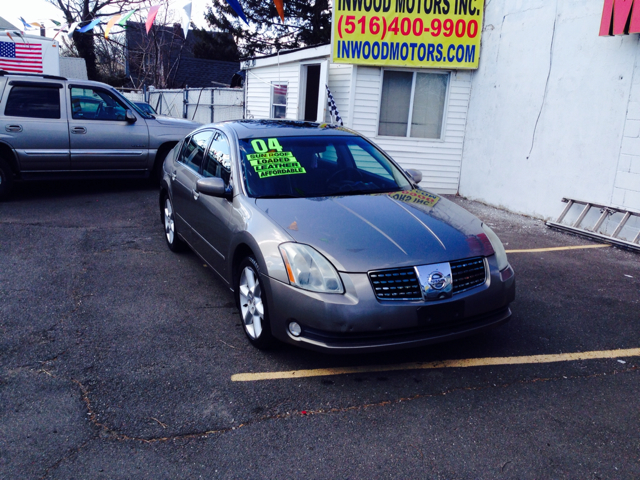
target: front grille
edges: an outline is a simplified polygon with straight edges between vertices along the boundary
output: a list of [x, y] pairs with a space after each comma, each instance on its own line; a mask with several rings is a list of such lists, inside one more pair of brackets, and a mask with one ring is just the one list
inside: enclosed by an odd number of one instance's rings
[[411, 267], [369, 272], [369, 278], [372, 284], [375, 294], [378, 299], [391, 300], [422, 300], [421, 289], [414, 267]]
[[481, 257], [474, 258], [450, 262], [452, 276], [453, 294], [458, 293], [463, 291], [485, 283], [486, 277], [484, 259]]

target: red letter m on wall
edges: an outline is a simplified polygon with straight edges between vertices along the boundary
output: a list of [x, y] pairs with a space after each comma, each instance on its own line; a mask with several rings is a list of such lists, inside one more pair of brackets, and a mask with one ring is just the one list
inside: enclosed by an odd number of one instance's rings
[[640, 33], [640, 0], [623, 0], [604, 0], [604, 5], [599, 35], [601, 36], [618, 35], [632, 33]]

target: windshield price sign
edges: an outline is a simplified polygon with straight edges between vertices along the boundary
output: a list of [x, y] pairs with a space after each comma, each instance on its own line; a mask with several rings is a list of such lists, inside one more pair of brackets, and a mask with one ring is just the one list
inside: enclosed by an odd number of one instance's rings
[[483, 22], [484, 0], [334, 0], [332, 31], [333, 62], [364, 65], [459, 69], [478, 69], [481, 31]]

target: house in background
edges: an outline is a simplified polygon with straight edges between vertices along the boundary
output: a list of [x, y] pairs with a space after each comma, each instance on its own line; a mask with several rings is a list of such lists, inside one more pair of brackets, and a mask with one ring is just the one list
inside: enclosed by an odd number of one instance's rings
[[3, 30], [20, 30], [15, 26], [2, 17], [0, 17], [0, 31]]
[[[463, 152], [463, 141], [471, 88], [471, 73], [467, 71], [443, 71], [371, 67], [331, 63], [331, 45], [321, 45], [250, 59], [243, 62], [243, 69], [247, 70], [245, 84], [246, 94], [245, 101], [247, 118], [282, 118], [323, 122], [332, 120], [327, 108], [327, 95], [325, 84], [329, 87], [345, 126], [354, 129], [370, 138], [404, 167], [422, 171], [424, 180], [421, 185], [430, 190], [440, 193], [457, 193]], [[419, 128], [413, 127], [407, 119], [412, 111], [423, 112]]]
[[140, 88], [144, 85], [160, 88], [185, 88], [222, 87], [230, 85], [232, 77], [239, 69], [239, 62], [216, 59], [198, 58], [213, 53], [222, 58], [238, 58], [237, 47], [232, 36], [215, 32], [189, 31], [185, 41], [181, 26], [177, 24], [170, 26], [154, 26], [148, 36], [143, 23], [127, 22], [126, 37], [126, 76], [131, 87]]

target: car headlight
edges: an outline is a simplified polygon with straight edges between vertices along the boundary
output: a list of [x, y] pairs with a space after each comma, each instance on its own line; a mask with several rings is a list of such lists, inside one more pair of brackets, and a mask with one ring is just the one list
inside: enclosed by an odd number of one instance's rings
[[492, 229], [483, 222], [482, 227], [485, 233], [490, 241], [493, 248], [495, 252], [498, 268], [501, 271], [506, 268], [509, 264], [505, 250], [503, 245], [498, 236], [494, 233]]
[[312, 247], [306, 245], [295, 243], [284, 243], [279, 246], [280, 250], [287, 272], [291, 284], [303, 289], [316, 292], [331, 293], [343, 293], [344, 289], [338, 273], [331, 263]]

